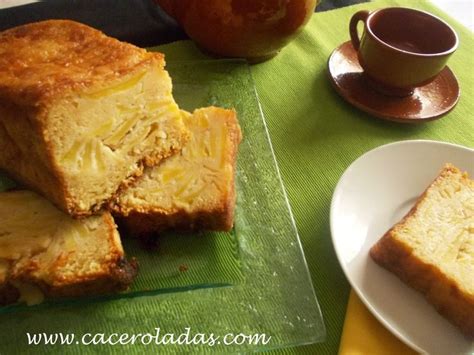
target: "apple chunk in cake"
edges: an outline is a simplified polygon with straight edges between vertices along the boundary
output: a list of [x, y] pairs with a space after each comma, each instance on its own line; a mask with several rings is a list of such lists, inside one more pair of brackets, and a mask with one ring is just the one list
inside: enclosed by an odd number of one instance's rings
[[0, 152], [0, 166], [14, 177], [39, 192], [63, 210], [74, 216], [88, 215], [96, 211], [124, 185], [142, 172], [143, 166], [152, 166], [181, 148], [187, 138], [187, 131], [182, 121], [180, 112], [172, 96], [172, 82], [164, 67], [164, 56], [159, 53], [152, 53], [106, 36], [102, 33], [89, 27], [72, 21], [50, 20], [17, 27], [0, 33]]
[[132, 281], [136, 273], [135, 265], [126, 261], [117, 229], [110, 212], [78, 220], [72, 218], [35, 193], [25, 190], [0, 193], [0, 305], [16, 302], [39, 303], [45, 297], [49, 298], [101, 294], [125, 289]]
[[131, 233], [138, 235], [161, 231], [170, 228], [190, 230], [229, 230], [233, 224], [235, 193], [234, 179], [237, 149], [241, 139], [241, 133], [235, 111], [211, 107], [196, 110], [192, 115], [183, 111], [184, 122], [190, 131], [190, 139], [180, 153], [167, 159], [158, 166], [146, 170], [140, 180], [117, 197], [112, 207], [116, 214], [121, 217]]

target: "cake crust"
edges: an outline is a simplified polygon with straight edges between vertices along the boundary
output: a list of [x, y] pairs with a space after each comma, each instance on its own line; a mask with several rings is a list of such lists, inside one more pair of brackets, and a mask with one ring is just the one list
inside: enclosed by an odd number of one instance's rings
[[153, 166], [179, 150], [189, 137], [171, 93], [171, 80], [164, 68], [165, 63], [163, 54], [145, 50], [109, 37], [101, 32], [82, 24], [67, 20], [50, 20], [20, 26], [0, 33], [0, 152], [0, 165], [9, 175], [46, 197], [59, 208], [75, 217], [84, 217], [98, 212], [119, 190], [141, 175], [145, 166]]
[[[24, 290], [45, 298], [59, 298], [97, 295], [126, 290], [137, 274], [137, 264], [135, 260], [127, 261], [121, 243], [115, 223], [110, 213], [90, 217], [82, 221], [76, 221], [56, 209], [48, 202], [34, 193], [25, 189], [0, 193], [0, 233], [0, 292], [0, 305], [14, 303], [20, 300], [29, 302]], [[18, 224], [20, 215], [25, 218], [22, 226]], [[100, 250], [94, 251], [94, 243]], [[8, 215], [8, 210], [13, 210], [12, 215]], [[30, 228], [34, 228], [35, 232], [31, 234]]]
[[[474, 272], [474, 225], [468, 225], [470, 219], [474, 223], [474, 183], [467, 175], [451, 164], [447, 164], [435, 180], [419, 198], [413, 207], [402, 220], [385, 233], [381, 239], [370, 249], [370, 255], [375, 262], [392, 272], [408, 285], [422, 293], [437, 311], [453, 323], [470, 339], [474, 339], [474, 280], [472, 276]], [[463, 213], [467, 222], [464, 232], [466, 237], [462, 240], [455, 239], [449, 243], [454, 243], [460, 245], [454, 260], [445, 252], [447, 261], [444, 263], [422, 256], [419, 250], [432, 250], [431, 241], [427, 235], [423, 241], [427, 246], [422, 248], [406, 239], [405, 235], [412, 224], [417, 222], [420, 217], [426, 210], [425, 205], [431, 203], [433, 193], [442, 195], [445, 183], [451, 188], [454, 194], [459, 193], [463, 188], [466, 195], [465, 208], [461, 207], [456, 211], [447, 212], [447, 215], [455, 213]]]
[[[155, 63], [163, 68], [165, 63], [163, 54], [156, 52], [150, 52], [107, 36], [101, 32], [83, 24], [69, 20], [46, 20], [13, 28], [0, 33], [0, 101], [35, 107], [41, 111], [41, 107], [77, 91], [99, 90], [121, 80], [125, 77], [144, 70]], [[42, 121], [42, 115], [33, 116]]]
[[[235, 199], [235, 172], [238, 148], [242, 135], [235, 111], [211, 107], [196, 110], [193, 114], [185, 113], [185, 121], [191, 133], [189, 145], [194, 145], [194, 148], [185, 144], [181, 155], [172, 156], [161, 165], [145, 170], [144, 177], [116, 198], [110, 205], [115, 216], [127, 229], [132, 235], [148, 235], [171, 229], [183, 231], [200, 231], [204, 230], [227, 231], [233, 227]], [[166, 192], [154, 193], [161, 180], [169, 171], [173, 171], [175, 165], [186, 170], [195, 170], [196, 175], [195, 179], [200, 179], [201, 159], [208, 159], [217, 160], [211, 153], [204, 158], [196, 157], [200, 155], [191, 150], [201, 150], [205, 140], [212, 140], [217, 137], [210, 137], [220, 130], [210, 131], [199, 127], [198, 121], [205, 125], [214, 122], [225, 130], [222, 139], [225, 143], [219, 154], [222, 154], [221, 160], [224, 165], [217, 169], [216, 178], [205, 183], [201, 194], [197, 194], [191, 201], [184, 201], [171, 191], [169, 197]], [[187, 165], [190, 159], [194, 159], [197, 166]], [[175, 188], [174, 184], [169, 186]]]

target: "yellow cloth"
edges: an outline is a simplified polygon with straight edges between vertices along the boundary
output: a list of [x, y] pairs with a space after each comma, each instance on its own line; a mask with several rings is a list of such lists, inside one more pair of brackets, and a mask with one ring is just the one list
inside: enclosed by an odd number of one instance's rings
[[339, 351], [339, 355], [368, 355], [372, 354], [383, 355], [411, 355], [417, 353], [403, 343], [386, 329], [369, 311], [361, 301], [354, 291], [352, 290], [350, 294]]

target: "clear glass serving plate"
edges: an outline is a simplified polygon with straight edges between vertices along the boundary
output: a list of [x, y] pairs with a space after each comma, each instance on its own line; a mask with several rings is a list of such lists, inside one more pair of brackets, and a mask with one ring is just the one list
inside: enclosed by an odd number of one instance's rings
[[[212, 105], [236, 109], [244, 137], [239, 150], [237, 174], [237, 200], [235, 226], [231, 234], [202, 234], [194, 239], [187, 236], [166, 239], [165, 251], [143, 257], [140, 277], [131, 291], [113, 297], [79, 300], [43, 305], [31, 308], [24, 306], [0, 315], [0, 346], [23, 351], [31, 350], [26, 341], [26, 333], [74, 333], [77, 339], [86, 333], [117, 334], [156, 334], [156, 328], [165, 333], [182, 334], [188, 328], [192, 336], [199, 333], [223, 337], [228, 333], [252, 335], [263, 334], [270, 338], [266, 344], [247, 341], [241, 344], [226, 345], [222, 342], [211, 344], [144, 344], [140, 341], [119, 347], [134, 354], [161, 351], [171, 352], [210, 351], [224, 352], [259, 351], [319, 342], [325, 340], [325, 328], [289, 205], [281, 180], [260, 106], [248, 65], [244, 61], [227, 60], [170, 62], [167, 67], [173, 79], [175, 97], [182, 108], [191, 111], [195, 108]], [[50, 351], [80, 353], [111, 352], [118, 350], [116, 346], [74, 344], [66, 348], [62, 346], [34, 346], [37, 353]], [[189, 264], [198, 259], [194, 276], [186, 279], [176, 272], [176, 265]], [[140, 249], [125, 240], [125, 248], [129, 255], [137, 255], [140, 262]]]

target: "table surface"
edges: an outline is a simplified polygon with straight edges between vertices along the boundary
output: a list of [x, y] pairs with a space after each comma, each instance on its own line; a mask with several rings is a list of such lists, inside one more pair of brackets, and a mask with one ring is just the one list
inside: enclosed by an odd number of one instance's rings
[[[60, 0], [50, 0], [32, 3], [20, 6], [15, 5], [31, 2], [27, 0], [5, 0], [0, 2], [0, 31], [17, 25], [49, 18], [70, 18], [90, 25], [103, 31], [109, 35], [142, 47], [148, 47], [168, 43], [187, 38], [186, 34], [178, 27], [176, 23], [155, 5], [152, 0], [133, 0], [125, 1], [103, 0], [76, 0], [72, 1]], [[434, 0], [433, 2], [460, 22], [472, 30], [474, 29], [474, 21], [472, 17], [472, 9], [473, 5], [470, 0]], [[365, 2], [364, 0], [325, 0], [318, 6], [317, 11], [327, 11], [344, 6]], [[342, 324], [337, 331], [341, 332]]]

